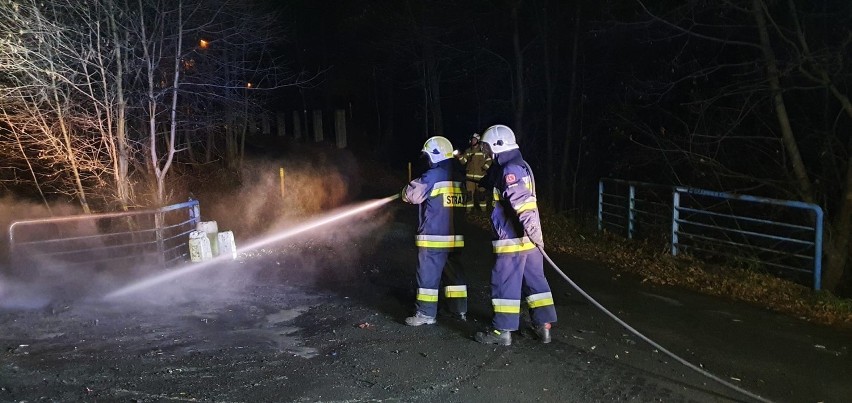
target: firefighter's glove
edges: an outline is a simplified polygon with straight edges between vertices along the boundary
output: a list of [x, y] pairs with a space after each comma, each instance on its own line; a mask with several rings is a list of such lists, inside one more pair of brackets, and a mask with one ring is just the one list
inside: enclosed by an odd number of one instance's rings
[[536, 227], [532, 227], [527, 230], [527, 235], [531, 242], [537, 247], [543, 249], [544, 245], [541, 229]]
[[400, 200], [401, 200], [406, 203], [409, 203], [408, 198], [407, 200], [406, 193], [407, 185], [403, 187], [399, 193]]

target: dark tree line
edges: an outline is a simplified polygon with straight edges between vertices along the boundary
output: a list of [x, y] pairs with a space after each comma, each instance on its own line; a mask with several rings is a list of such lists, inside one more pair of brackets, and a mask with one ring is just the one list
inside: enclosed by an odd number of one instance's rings
[[852, 29], [852, 3], [826, 0], [618, 1], [483, 0], [466, 1], [354, 1], [313, 4], [324, 12], [315, 14], [293, 5], [297, 47], [319, 46], [320, 52], [305, 52], [302, 63], [330, 66], [327, 83], [312, 91], [325, 102], [353, 103], [365, 136], [363, 142], [390, 160], [412, 160], [423, 139], [441, 133], [462, 147], [470, 134], [497, 122], [512, 125], [542, 184], [542, 198], [559, 211], [593, 208], [596, 182], [603, 176], [814, 202], [823, 207], [827, 217], [825, 286], [836, 289], [849, 262], [852, 221], [852, 105], [849, 100]]

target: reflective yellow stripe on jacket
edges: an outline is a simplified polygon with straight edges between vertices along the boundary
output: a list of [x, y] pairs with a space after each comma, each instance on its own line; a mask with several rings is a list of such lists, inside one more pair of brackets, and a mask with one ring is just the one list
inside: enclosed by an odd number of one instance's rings
[[525, 200], [521, 203], [513, 207], [518, 214], [524, 211], [533, 210], [537, 209], [537, 200], [535, 196], [530, 196]]
[[529, 239], [527, 236], [522, 238], [517, 238], [501, 240], [492, 241], [493, 249], [496, 254], [506, 253], [512, 253], [535, 249], [536, 247]]
[[442, 235], [417, 235], [415, 243], [417, 247], [434, 248], [449, 248], [464, 247], [464, 237], [461, 235], [450, 235], [446, 236]]
[[430, 196], [433, 197], [442, 194], [452, 193], [457, 194], [463, 194], [462, 186], [462, 182], [452, 181], [443, 181], [434, 183]]

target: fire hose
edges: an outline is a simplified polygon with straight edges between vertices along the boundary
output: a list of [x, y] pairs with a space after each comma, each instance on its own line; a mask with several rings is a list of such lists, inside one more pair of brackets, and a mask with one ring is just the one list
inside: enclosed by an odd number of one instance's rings
[[554, 263], [541, 246], [537, 246], [545, 259], [562, 278], [593, 305], [626, 329], [658, 350], [687, 367], [717, 382], [742, 394], [761, 402], [771, 402], [767, 399], [729, 382], [691, 363], [668, 350], [638, 331], [622, 320], [603, 306], [587, 293], [572, 280]]
[[597, 308], [626, 329], [658, 350], [662, 352], [683, 365], [723, 385], [744, 395], [761, 402], [772, 402], [767, 399], [729, 382], [697, 366], [675, 354], [670, 351], [635, 329], [603, 306], [587, 293], [572, 280], [558, 267], [544, 250], [543, 246], [537, 245], [537, 247], [545, 259], [560, 276], [572, 287]]
[[[562, 277], [578, 292], [600, 310], [629, 331], [666, 355], [701, 374], [714, 380], [719, 383], [758, 401], [765, 402], [770, 402], [769, 400], [746, 390], [722, 379], [674, 354], [638, 331], [609, 311], [588, 294], [573, 281], [552, 261], [543, 248], [539, 246], [542, 255], [558, 274]], [[376, 208], [400, 197], [398, 193], [385, 198], [368, 202], [358, 206], [331, 213], [270, 237], [257, 241], [241, 249], [243, 250], [251, 250], [336, 221], [363, 212]], [[105, 299], [115, 298], [147, 288], [186, 274], [206, 268], [225, 257], [221, 257], [203, 263], [190, 266], [147, 279], [115, 291], [105, 296]]]

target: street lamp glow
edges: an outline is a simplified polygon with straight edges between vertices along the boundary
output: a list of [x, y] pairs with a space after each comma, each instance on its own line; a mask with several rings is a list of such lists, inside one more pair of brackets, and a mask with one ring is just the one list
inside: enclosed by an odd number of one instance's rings
[[199, 47], [202, 49], [207, 49], [209, 45], [209, 43], [207, 40], [201, 39], [199, 41]]

